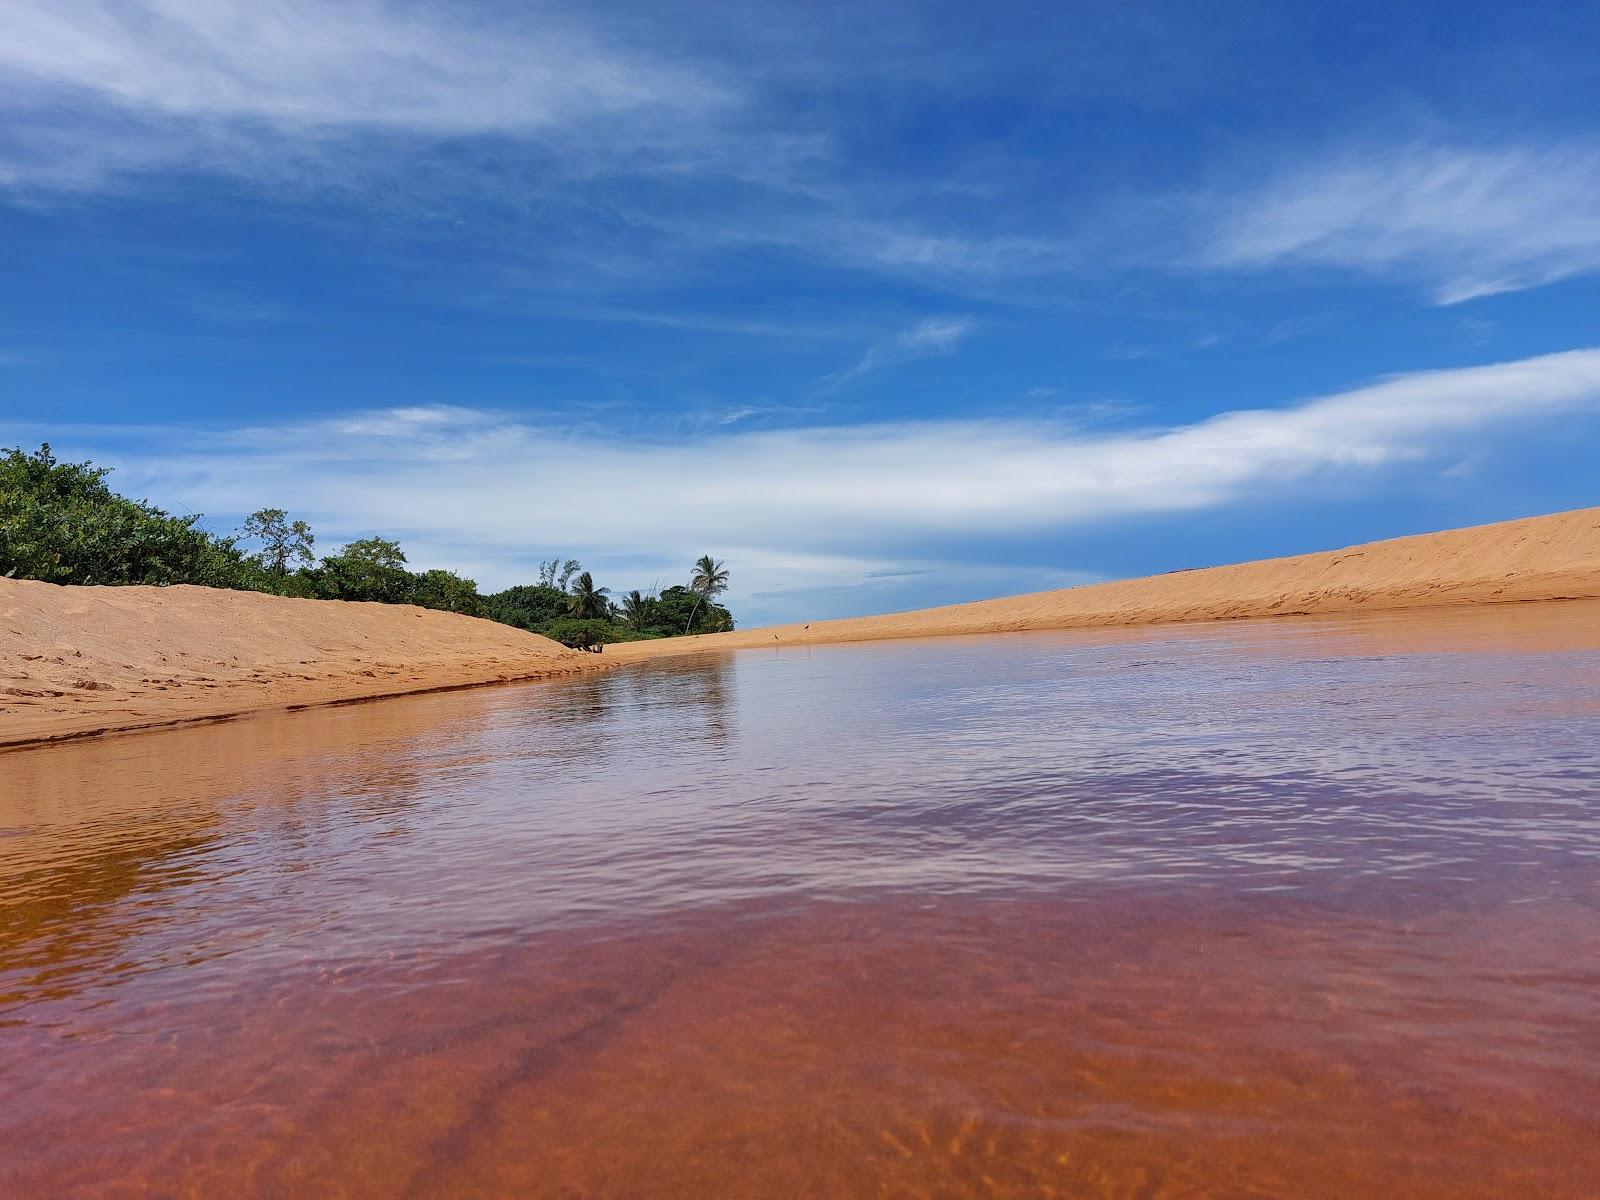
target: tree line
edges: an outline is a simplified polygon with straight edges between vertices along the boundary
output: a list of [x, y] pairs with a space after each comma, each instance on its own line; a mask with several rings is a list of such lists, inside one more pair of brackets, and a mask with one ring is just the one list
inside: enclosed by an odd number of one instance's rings
[[473, 580], [446, 570], [411, 571], [399, 542], [379, 537], [355, 539], [332, 554], [317, 557], [315, 532], [277, 507], [258, 510], [232, 535], [218, 536], [199, 527], [200, 515], [174, 516], [148, 502], [119, 495], [105, 482], [111, 468], [58, 461], [48, 444], [31, 453], [16, 448], [0, 451], [0, 576], [70, 584], [194, 584], [296, 597], [411, 604], [495, 620], [547, 636], [567, 645], [593, 649], [610, 642], [732, 630], [734, 616], [716, 600], [728, 588], [729, 572], [708, 554], [693, 566], [687, 584], [615, 597], [574, 559], [541, 562], [537, 582], [484, 595]]

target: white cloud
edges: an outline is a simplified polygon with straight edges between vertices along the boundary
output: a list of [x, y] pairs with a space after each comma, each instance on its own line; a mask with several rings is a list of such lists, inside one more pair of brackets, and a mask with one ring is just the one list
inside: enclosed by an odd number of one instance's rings
[[[523, 143], [521, 155], [559, 145], [566, 171], [592, 171], [622, 160], [661, 168], [703, 155], [704, 126], [737, 101], [723, 86], [690, 65], [667, 62], [613, 42], [553, 12], [528, 10], [490, 25], [458, 9], [394, 0], [11, 0], [0, 7], [0, 96], [10, 117], [0, 141], [0, 184], [17, 189], [104, 190], [156, 172], [203, 170], [283, 187], [333, 186], [364, 178], [371, 193], [429, 187], [432, 172], [484, 182], [468, 162], [427, 165], [416, 158], [418, 140], [507, 139]], [[411, 155], [404, 183], [392, 179], [384, 164]], [[510, 184], [527, 195], [532, 185], [517, 178]], [[491, 164], [504, 145], [486, 150]]]
[[[329, 209], [441, 222], [512, 292], [519, 264], [531, 290], [570, 291], [653, 273], [683, 279], [717, 253], [752, 247], [1013, 302], [1020, 287], [1048, 297], [1177, 259], [1211, 269], [1261, 269], [1300, 264], [1404, 277], [1448, 303], [1600, 269], [1600, 146], [1585, 144], [1483, 147], [1393, 146], [1326, 156], [1208, 198], [1197, 212], [1171, 196], [1138, 195], [1164, 173], [1117, 160], [1106, 177], [1087, 152], [1064, 198], [1054, 157], [965, 148], [935, 173], [882, 161], [861, 150], [845, 103], [875, 103], [886, 77], [903, 77], [907, 103], [938, 101], [1037, 75], [1046, 45], [1053, 84], [1119, 94], [1147, 56], [1151, 21], [1127, 21], [1116, 7], [1066, 16], [1081, 38], [1019, 37], [980, 56], [948, 19], [816, 20], [794, 6], [754, 6], [737, 14], [639, 5], [602, 15], [592, 6], [444, 5], [423, 0], [5, 0], [0, 12], [0, 188], [48, 203], [59, 190], [119, 190], [181, 182], [192, 171], [242, 180], [268, 195], [325, 200]], [[1168, 13], [1158, 39], [1174, 72], [1204, 31]], [[887, 344], [844, 377], [894, 358]]]
[[1214, 217], [1197, 260], [1204, 266], [1262, 268], [1300, 264], [1404, 278], [1428, 289], [1438, 303], [1449, 304], [1600, 270], [1600, 148], [1586, 145], [1494, 149], [1396, 148], [1341, 155], [1294, 169], [1255, 190], [1214, 202], [1223, 211]]
[[0, 65], [22, 79], [92, 95], [133, 110], [193, 118], [240, 118], [291, 126], [384, 126], [455, 133], [529, 129], [591, 114], [648, 106], [698, 107], [720, 99], [716, 87], [686, 71], [621, 53], [542, 15], [539, 34], [444, 21], [436, 8], [367, 0], [331, 4], [318, 0], [10, 0], [0, 11]]
[[[881, 86], [882, 59], [860, 57], [859, 39], [829, 35], [783, 6], [728, 17], [627, 5], [610, 16], [571, 6], [455, 6], [415, 0], [6, 0], [0, 11], [0, 188], [38, 205], [58, 203], [64, 193], [127, 193], [183, 198], [195, 174], [237, 181], [272, 200], [309, 201], [301, 217], [382, 216], [415, 234], [448, 228], [455, 247], [470, 247], [497, 293], [593, 291], [626, 279], [636, 295], [640, 276], [682, 278], [717, 254], [754, 247], [979, 294], [1002, 280], [1052, 278], [1080, 259], [1082, 243], [1014, 228], [1001, 205], [986, 206], [984, 220], [941, 219], [960, 181], [913, 178], [856, 155], [823, 106], [795, 102], [798, 84], [833, 97], [842, 87]], [[796, 41], [821, 36], [810, 65], [795, 78]], [[922, 87], [950, 86], [949, 76], [936, 72]]]
[[883, 368], [925, 358], [951, 354], [979, 325], [975, 319], [965, 316], [948, 316], [924, 319], [887, 341], [871, 346], [856, 364], [842, 372], [826, 377], [823, 382], [837, 386]]
[[[381, 531], [405, 538], [419, 564], [464, 566], [492, 586], [514, 581], [541, 555], [570, 551], [626, 570], [631, 580], [676, 579], [678, 565], [709, 548], [741, 566], [740, 591], [835, 585], [918, 564], [929, 545], [1058, 530], [1132, 514], [1170, 513], [1287, 496], [1319, 474], [1443, 469], [1502, 431], [1560, 414], [1600, 414], [1600, 349], [1585, 349], [1489, 366], [1416, 373], [1275, 409], [1231, 411], [1188, 425], [1094, 433], [1070, 423], [979, 420], [713, 433], [684, 443], [601, 437], [531, 424], [503, 414], [442, 405], [397, 409], [292, 425], [217, 432], [52, 430], [60, 452], [116, 465], [122, 490], [223, 517], [278, 503], [311, 520], [326, 536]], [[0, 442], [27, 442], [39, 431], [12, 427]]]

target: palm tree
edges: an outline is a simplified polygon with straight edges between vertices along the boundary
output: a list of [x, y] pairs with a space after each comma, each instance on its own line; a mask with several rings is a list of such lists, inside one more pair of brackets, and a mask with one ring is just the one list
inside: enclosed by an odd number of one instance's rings
[[571, 607], [574, 616], [581, 619], [603, 617], [608, 614], [609, 606], [608, 595], [609, 589], [595, 586], [591, 572], [583, 571], [573, 583], [571, 594]]
[[652, 602], [636, 589], [629, 592], [624, 598], [619, 610], [624, 622], [628, 628], [636, 632], [642, 632], [648, 623]]
[[709, 602], [716, 596], [727, 590], [729, 582], [729, 573], [722, 562], [714, 560], [710, 555], [704, 555], [694, 564], [688, 588], [696, 594], [697, 599], [685, 629], [685, 635], [690, 631], [701, 604]]

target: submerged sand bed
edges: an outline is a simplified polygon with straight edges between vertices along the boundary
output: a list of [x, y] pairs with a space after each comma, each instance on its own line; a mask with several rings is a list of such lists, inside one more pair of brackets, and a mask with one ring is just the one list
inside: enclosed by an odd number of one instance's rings
[[1600, 598], [1600, 507], [1383, 541], [1336, 550], [900, 613], [607, 646], [607, 659], [630, 661], [711, 650], [1057, 629], [1140, 625], [1527, 601]]
[[728, 649], [1055, 629], [1103, 627], [1558, 599], [1600, 598], [1600, 508], [1355, 546], [1347, 549], [888, 615], [609, 646], [602, 657], [569, 651], [544, 638], [489, 621], [403, 606], [293, 599], [196, 587], [72, 587], [0, 578], [0, 747], [99, 733], [490, 683], [566, 675], [665, 656]]
[[505, 681], [573, 674], [601, 666], [595, 656], [568, 650], [545, 638], [490, 621], [407, 606], [295, 599], [198, 587], [65, 587], [41, 582], [0, 579], [0, 746], [228, 717], [258, 711], [325, 704]]

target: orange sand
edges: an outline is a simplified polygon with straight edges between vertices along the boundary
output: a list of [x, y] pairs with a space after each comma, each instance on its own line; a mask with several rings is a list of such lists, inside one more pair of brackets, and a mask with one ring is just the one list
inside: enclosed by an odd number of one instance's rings
[[262, 710], [332, 703], [501, 681], [571, 674], [600, 666], [595, 656], [567, 650], [548, 639], [493, 622], [406, 606], [294, 599], [198, 587], [70, 587], [0, 578], [0, 746], [239, 715]]
[[607, 660], [630, 661], [710, 650], [1088, 627], [1120, 626], [1523, 601], [1600, 597], [1600, 507], [1384, 541], [1337, 550], [892, 614], [607, 646]]
[[403, 606], [299, 600], [194, 587], [71, 587], [0, 578], [0, 747], [98, 733], [486, 683], [561, 675], [663, 656], [736, 648], [987, 633], [1576, 598], [1600, 598], [1600, 508], [1374, 543], [1333, 551], [895, 614], [609, 646], [602, 658], [566, 650], [546, 639], [491, 622]]

